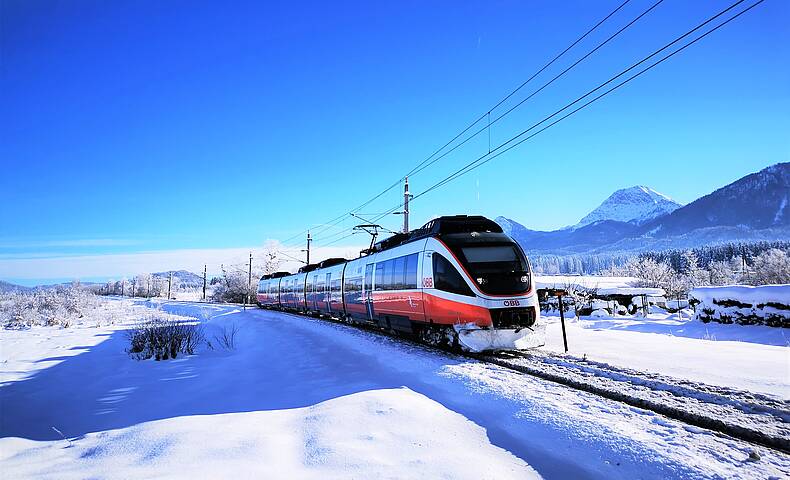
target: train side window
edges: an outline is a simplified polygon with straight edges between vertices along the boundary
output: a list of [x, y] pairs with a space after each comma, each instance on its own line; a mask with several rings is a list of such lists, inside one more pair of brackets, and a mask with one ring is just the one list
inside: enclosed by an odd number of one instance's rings
[[417, 288], [418, 284], [417, 265], [418, 267], [418, 254], [412, 254], [405, 257], [405, 265], [404, 288], [408, 289], [412, 289]]
[[384, 279], [385, 262], [382, 261], [377, 263], [375, 267], [375, 290], [385, 290]]
[[391, 259], [384, 262], [384, 284], [383, 286], [385, 290], [392, 290], [397, 287], [395, 287], [394, 277], [393, 273], [394, 261], [395, 260]]
[[433, 265], [434, 287], [440, 290], [470, 296], [475, 296], [466, 283], [461, 275], [458, 271], [448, 260], [438, 253], [433, 253]]
[[392, 289], [400, 290], [405, 288], [404, 284], [405, 266], [406, 257], [399, 257], [392, 260], [393, 264], [392, 269]]

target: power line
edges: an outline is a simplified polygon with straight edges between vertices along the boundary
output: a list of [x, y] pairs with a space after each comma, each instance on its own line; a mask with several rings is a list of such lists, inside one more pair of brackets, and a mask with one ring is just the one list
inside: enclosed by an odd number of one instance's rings
[[[765, 1], [759, 0], [753, 4], [675, 50], [594, 98], [530, 135], [492, 156], [486, 154], [473, 161], [414, 197], [414, 200], [485, 164], [546, 130], [616, 90], [699, 41], [707, 36]], [[684, 38], [745, 1], [740, 0], [663, 47], [597, 87], [586, 94], [570, 103], [561, 109], [513, 137], [496, 148], [492, 153], [517, 139], [525, 134], [611, 82]]]
[[[404, 178], [420, 171], [422, 166], [459, 138], [485, 118], [490, 118], [490, 113], [504, 103], [552, 65], [569, 51], [593, 32], [631, 1], [625, 0], [609, 13], [590, 28], [518, 86], [485, 112], [478, 117], [450, 140], [419, 163], [408, 173], [370, 199], [349, 211], [348, 213], [352, 213], [363, 208], [398, 186]], [[326, 224], [335, 226], [346, 218], [347, 213], [331, 219]], [[283, 241], [283, 245], [304, 235], [308, 231], [305, 230]], [[663, 0], [659, 0], [657, 3], [620, 31], [622, 31], [643, 16]], [[565, 70], [560, 76], [575, 66], [587, 56], [576, 62], [573, 66]], [[328, 229], [325, 229], [313, 232], [316, 236]], [[514, 110], [510, 109], [506, 114]], [[480, 132], [474, 134], [470, 139]], [[524, 104], [523, 100], [519, 105]]]
[[[411, 171], [408, 175], [413, 175], [422, 171], [456, 150], [481, 133], [487, 130], [490, 132], [490, 127], [498, 122], [503, 118], [508, 115], [556, 81], [607, 44], [650, 12], [663, 2], [663, 0], [658, 0], [627, 24], [611, 35], [573, 63], [529, 95], [487, 124], [447, 151], [440, 156], [435, 158], [428, 163]], [[489, 153], [491, 152], [489, 137]]]
[[[515, 140], [569, 108], [660, 53], [726, 13], [746, 1], [740, 0], [690, 30], [598, 86], [537, 123], [501, 144], [490, 152], [479, 157], [438, 182], [419, 194], [414, 196], [414, 200], [464, 175], [525, 142], [616, 90], [711, 34], [715, 31], [739, 17], [764, 1], [760, 0], [700, 35], [621, 82], [611, 88], [525, 138], [499, 152], [495, 153]], [[392, 208], [385, 215], [402, 207], [402, 203]], [[376, 221], [383, 217], [379, 217], [373, 220]], [[342, 240], [341, 238], [332, 243]]]
[[[525, 138], [497, 153], [496, 152], [552, 118], [556, 116], [645, 62], [741, 4], [745, 0], [740, 0], [710, 18], [621, 72], [552, 114], [511, 138], [486, 154], [481, 156], [414, 197], [416, 199], [462, 176], [520, 145], [530, 139], [585, 108], [623, 86], [724, 26], [765, 1], [760, 0], [734, 15], [646, 67], [604, 92]], [[392, 212], [402, 207], [401, 203], [373, 220], [377, 221]], [[346, 235], [325, 245], [330, 245], [352, 236]]]

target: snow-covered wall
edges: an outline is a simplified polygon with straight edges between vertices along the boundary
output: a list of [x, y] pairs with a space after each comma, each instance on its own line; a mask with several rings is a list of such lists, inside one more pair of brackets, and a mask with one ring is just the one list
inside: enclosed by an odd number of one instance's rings
[[790, 328], [790, 285], [766, 285], [757, 287], [747, 286], [697, 287], [691, 291], [690, 297], [698, 302], [695, 317], [704, 322], [735, 323], [745, 325], [751, 325], [755, 324], [779, 327]]

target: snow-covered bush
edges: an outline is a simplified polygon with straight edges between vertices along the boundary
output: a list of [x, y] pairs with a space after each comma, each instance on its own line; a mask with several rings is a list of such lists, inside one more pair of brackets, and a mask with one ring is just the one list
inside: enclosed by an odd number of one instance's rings
[[34, 325], [55, 326], [68, 327], [79, 321], [89, 312], [97, 307], [99, 300], [94, 294], [77, 286], [63, 288], [35, 290], [31, 292], [17, 292], [0, 294], [0, 322], [4, 328], [28, 328]]
[[154, 317], [142, 322], [132, 329], [126, 331], [130, 345], [127, 351], [132, 357], [141, 360], [152, 358], [158, 361], [177, 358], [178, 354], [185, 354], [190, 355], [194, 354], [198, 346], [205, 341], [205, 338], [202, 325], [189, 321], [168, 318]]
[[790, 327], [790, 285], [767, 285], [758, 287], [744, 286], [706, 287], [695, 288], [690, 295], [697, 304], [695, 310], [695, 319], [706, 323], [712, 321], [725, 324], [758, 325], [765, 325], [786, 328]]

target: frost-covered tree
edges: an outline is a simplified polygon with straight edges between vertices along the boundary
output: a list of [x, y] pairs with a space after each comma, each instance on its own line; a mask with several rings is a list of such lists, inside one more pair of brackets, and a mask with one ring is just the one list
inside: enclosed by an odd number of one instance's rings
[[760, 254], [754, 258], [753, 263], [747, 276], [748, 281], [753, 285], [778, 284], [785, 284], [790, 283], [790, 257], [785, 251], [778, 249], [770, 249]]
[[270, 240], [264, 245], [263, 258], [263, 274], [270, 274], [276, 272], [279, 268], [282, 261], [279, 254], [278, 242]]
[[618, 271], [625, 275], [635, 277], [639, 280], [637, 286], [655, 288], [662, 288], [674, 273], [667, 263], [659, 263], [651, 258], [641, 258], [633, 258], [622, 267]]
[[729, 262], [723, 261], [714, 261], [709, 265], [708, 272], [710, 286], [711, 285], [719, 286], [724, 285], [730, 285], [737, 282], [735, 273], [733, 271]]
[[252, 302], [256, 298], [257, 288], [257, 281], [262, 274], [259, 269], [253, 269], [251, 282], [249, 282], [249, 274], [247, 265], [234, 265], [236, 266], [223, 267], [223, 273], [216, 284], [212, 298], [213, 301], [244, 303], [249, 296]]

